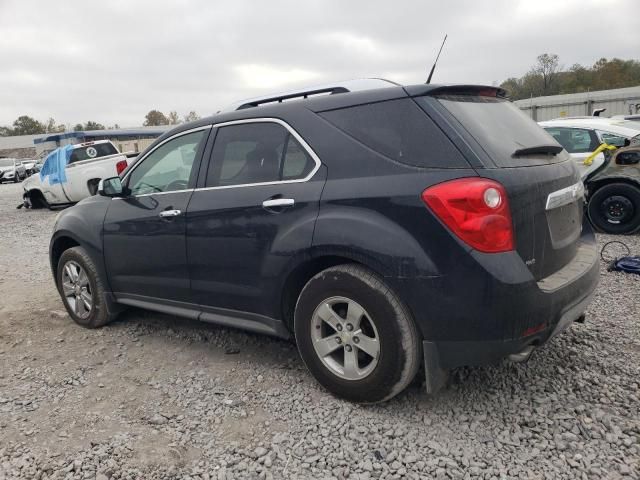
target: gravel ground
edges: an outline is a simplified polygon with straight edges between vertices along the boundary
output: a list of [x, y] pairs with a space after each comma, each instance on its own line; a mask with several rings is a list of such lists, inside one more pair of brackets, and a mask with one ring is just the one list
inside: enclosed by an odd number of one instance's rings
[[[99, 330], [85, 330], [70, 322], [55, 291], [48, 268], [47, 247], [56, 212], [19, 210], [20, 186], [0, 184], [0, 479], [121, 479], [352, 478], [480, 478], [489, 479], [640, 478], [640, 276], [607, 272], [603, 263], [601, 284], [585, 325], [577, 324], [535, 354], [527, 364], [502, 363], [491, 367], [462, 369], [452, 372], [447, 387], [435, 397], [428, 397], [418, 381], [393, 401], [378, 406], [358, 406], [336, 399], [321, 389], [307, 373], [292, 343], [138, 310], [127, 311], [117, 322]], [[622, 238], [639, 255], [640, 236]], [[613, 238], [600, 236], [601, 243]]]

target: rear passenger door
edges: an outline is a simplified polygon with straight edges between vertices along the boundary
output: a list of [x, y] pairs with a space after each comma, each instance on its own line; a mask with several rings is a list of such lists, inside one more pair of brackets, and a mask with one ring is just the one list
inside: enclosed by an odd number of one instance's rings
[[305, 256], [311, 244], [315, 220], [318, 214], [319, 202], [326, 175], [325, 169], [305, 141], [285, 123], [279, 120], [260, 119], [225, 123], [216, 129], [213, 145], [208, 148], [208, 167], [205, 157], [196, 189], [190, 201], [187, 218], [187, 248], [193, 301], [202, 306], [204, 320], [223, 309], [253, 313], [275, 318], [279, 318], [280, 292], [282, 277], [299, 258]]

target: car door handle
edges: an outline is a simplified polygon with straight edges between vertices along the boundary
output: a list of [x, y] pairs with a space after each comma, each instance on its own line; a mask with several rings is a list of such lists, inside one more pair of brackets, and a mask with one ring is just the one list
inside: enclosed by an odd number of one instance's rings
[[166, 210], [159, 212], [159, 216], [163, 218], [174, 217], [181, 215], [181, 210], [177, 210], [173, 209], [175, 210]]
[[292, 206], [295, 204], [295, 200], [290, 198], [277, 198], [273, 199], [264, 200], [262, 204], [263, 208], [286, 207]]

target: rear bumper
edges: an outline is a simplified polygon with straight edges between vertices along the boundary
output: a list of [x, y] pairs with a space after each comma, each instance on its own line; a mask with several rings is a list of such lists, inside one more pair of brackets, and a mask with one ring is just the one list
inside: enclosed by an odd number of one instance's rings
[[595, 296], [595, 291], [565, 309], [555, 324], [533, 335], [512, 340], [502, 341], [498, 340], [488, 341], [423, 341], [423, 349], [427, 370], [448, 369], [461, 366], [487, 364], [496, 362], [510, 355], [519, 353], [531, 346], [538, 347], [542, 345], [571, 326], [571, 324], [582, 316]]
[[519, 353], [531, 346], [540, 346], [564, 330], [583, 315], [594, 296], [599, 279], [599, 262], [595, 238], [591, 226], [585, 225], [576, 256], [567, 266], [545, 279], [536, 281], [516, 253], [489, 255], [472, 252], [460, 259], [445, 276], [408, 281], [398, 281], [394, 286], [409, 306], [423, 335], [423, 347], [427, 371], [440, 371], [462, 366], [492, 363], [510, 355]]

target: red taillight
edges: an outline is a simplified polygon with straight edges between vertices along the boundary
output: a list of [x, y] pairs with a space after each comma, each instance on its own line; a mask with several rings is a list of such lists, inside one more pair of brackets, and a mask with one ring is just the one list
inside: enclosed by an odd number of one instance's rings
[[512, 221], [506, 192], [503, 186], [497, 182], [481, 178], [463, 178], [435, 185], [426, 189], [422, 194], [422, 199], [444, 224], [450, 229], [462, 240], [476, 250], [487, 253], [495, 253], [509, 251], [514, 249], [514, 239]]
[[128, 165], [126, 160], [122, 160], [116, 163], [116, 170], [118, 175], [124, 171]]

